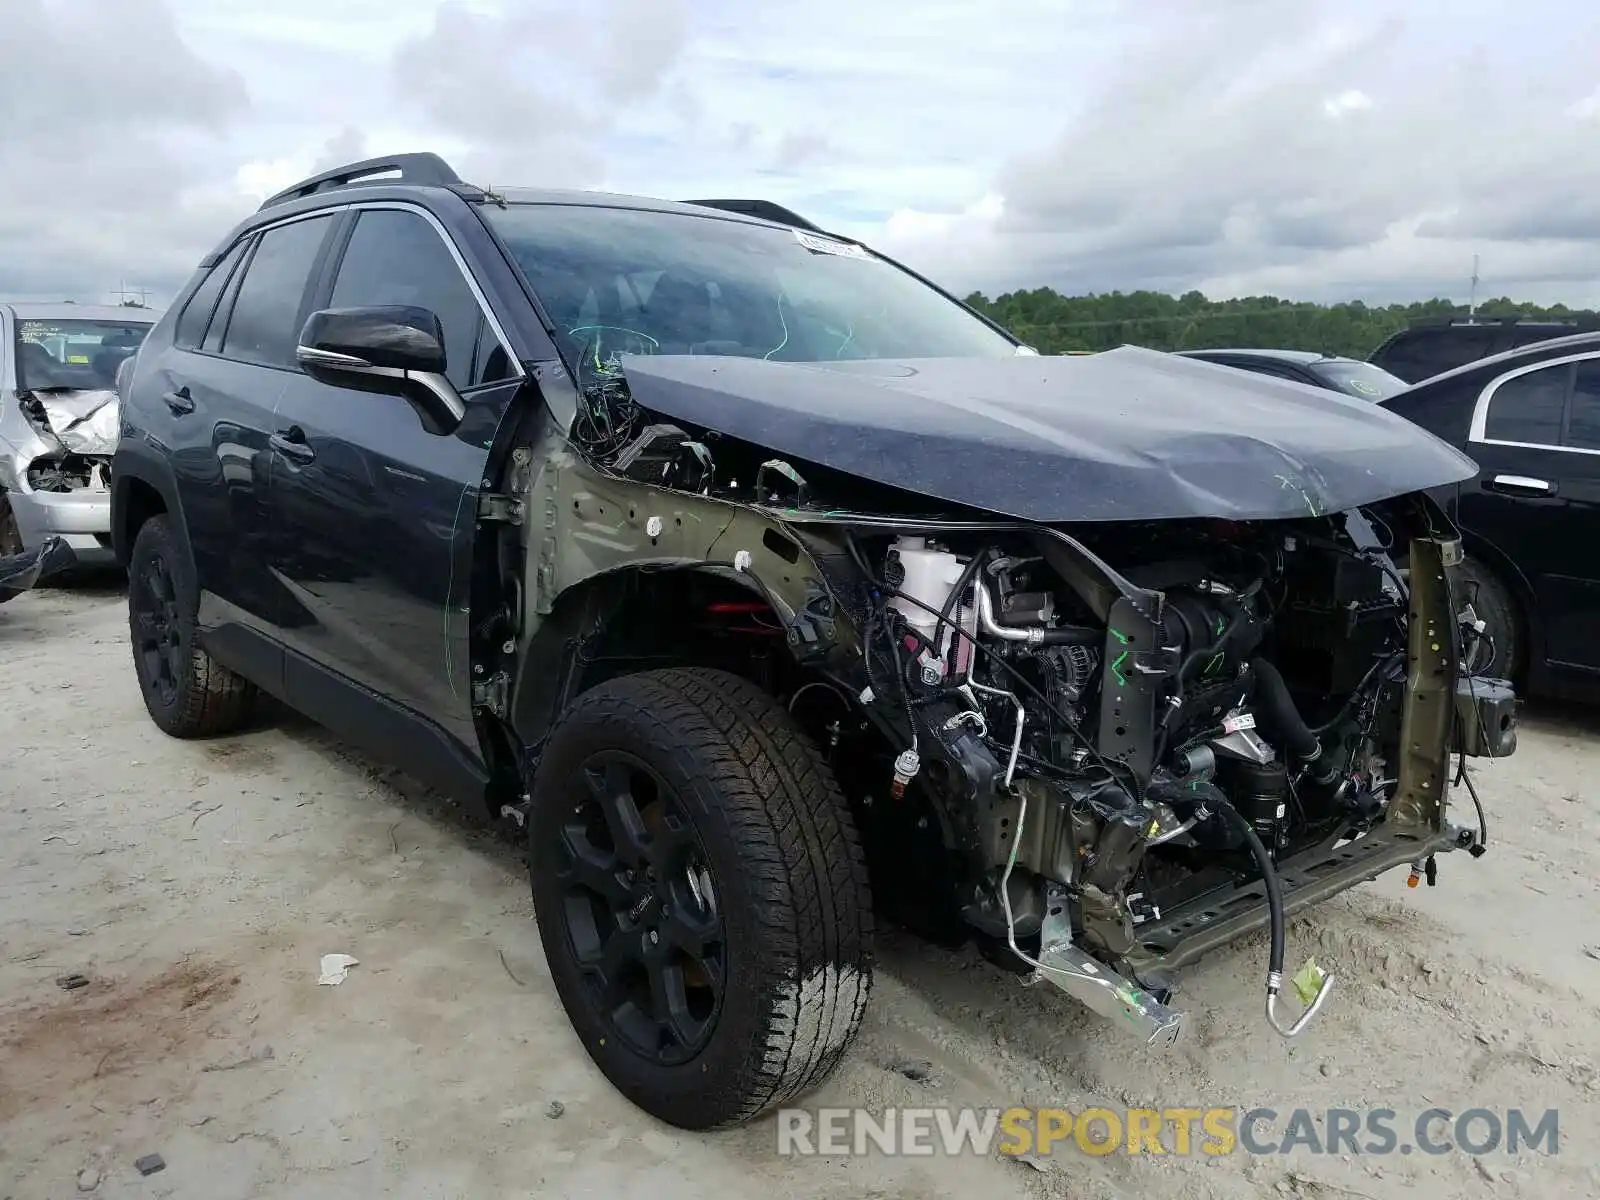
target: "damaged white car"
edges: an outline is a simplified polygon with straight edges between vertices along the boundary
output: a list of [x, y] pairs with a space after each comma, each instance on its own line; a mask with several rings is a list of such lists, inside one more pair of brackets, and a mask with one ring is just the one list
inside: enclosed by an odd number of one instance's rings
[[52, 537], [60, 537], [81, 565], [111, 564], [109, 469], [119, 427], [118, 371], [136, 352], [161, 312], [145, 308], [13, 303], [0, 305], [0, 504], [0, 554], [18, 554], [38, 548]]

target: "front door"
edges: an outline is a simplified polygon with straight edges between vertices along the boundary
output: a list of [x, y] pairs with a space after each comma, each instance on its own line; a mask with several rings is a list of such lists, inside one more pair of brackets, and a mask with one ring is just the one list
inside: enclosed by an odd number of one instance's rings
[[1600, 357], [1543, 362], [1492, 381], [1477, 402], [1466, 451], [1481, 468], [1476, 479], [1462, 486], [1460, 523], [1492, 545], [1521, 570], [1534, 594], [1536, 625], [1543, 633], [1543, 655], [1554, 669], [1600, 673], [1600, 557], [1593, 549], [1600, 536]]
[[292, 656], [289, 677], [292, 699], [314, 713], [324, 708], [314, 696], [293, 697], [299, 677], [306, 688], [317, 686], [314, 676], [295, 674], [295, 653], [434, 723], [461, 746], [476, 752], [468, 655], [469, 590], [479, 494], [493, 434], [520, 385], [520, 371], [499, 339], [444, 232], [419, 210], [395, 207], [361, 209], [331, 286], [327, 307], [403, 304], [424, 307], [439, 315], [446, 337], [446, 372], [466, 406], [466, 418], [453, 434], [431, 433], [405, 399], [328, 385], [301, 374], [279, 399], [273, 445], [274, 570], [288, 598], [281, 634]]

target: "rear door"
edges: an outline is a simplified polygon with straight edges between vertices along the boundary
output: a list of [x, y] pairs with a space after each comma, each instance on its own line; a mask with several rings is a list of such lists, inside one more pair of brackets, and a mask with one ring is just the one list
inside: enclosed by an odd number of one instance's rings
[[151, 431], [168, 445], [201, 590], [200, 621], [208, 643], [221, 656], [270, 687], [278, 679], [280, 660], [271, 641], [282, 613], [281, 592], [269, 571], [268, 444], [278, 397], [297, 371], [291, 354], [315, 267], [335, 219], [324, 212], [271, 227], [233, 246], [196, 291], [174, 326], [174, 350], [160, 362], [157, 383], [163, 402], [157, 418], [166, 424]]
[[1545, 361], [1501, 375], [1484, 387], [1474, 408], [1466, 451], [1481, 468], [1476, 479], [1461, 486], [1460, 524], [1495, 547], [1519, 568], [1531, 586], [1544, 639], [1543, 655], [1552, 666], [1600, 672], [1600, 557], [1593, 548], [1600, 539], [1600, 356], [1592, 355]]
[[[429, 432], [416, 412], [400, 397], [328, 385], [298, 373], [280, 399], [273, 426], [272, 485], [275, 523], [272, 571], [285, 590], [284, 643], [305, 660], [427, 719], [461, 746], [477, 750], [468, 655], [469, 586], [479, 493], [494, 434], [523, 377], [458, 248], [438, 220], [424, 210], [398, 204], [360, 206], [339, 264], [323, 285], [319, 308], [404, 304], [428, 308], [440, 317], [446, 340], [446, 374], [464, 402], [467, 417], [451, 435]], [[327, 682], [315, 671], [300, 671], [292, 653], [288, 667], [291, 702], [337, 727], [339, 715], [327, 713]]]

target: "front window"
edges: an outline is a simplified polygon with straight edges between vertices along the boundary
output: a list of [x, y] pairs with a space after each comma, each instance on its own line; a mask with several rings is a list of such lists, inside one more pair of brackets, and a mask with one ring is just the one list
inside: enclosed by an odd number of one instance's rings
[[544, 306], [568, 360], [603, 371], [618, 353], [724, 355], [794, 362], [935, 357], [1006, 357], [1018, 353], [1014, 343], [954, 302], [897, 267], [849, 243], [798, 231], [719, 218], [592, 206], [515, 204], [485, 210]]
[[1335, 389], [1360, 398], [1376, 400], [1393, 396], [1408, 386], [1404, 381], [1387, 371], [1372, 364], [1354, 360], [1340, 360], [1313, 363], [1311, 369]]
[[136, 352], [151, 327], [149, 323], [67, 319], [18, 319], [16, 354], [18, 389], [36, 391], [114, 389], [119, 366]]

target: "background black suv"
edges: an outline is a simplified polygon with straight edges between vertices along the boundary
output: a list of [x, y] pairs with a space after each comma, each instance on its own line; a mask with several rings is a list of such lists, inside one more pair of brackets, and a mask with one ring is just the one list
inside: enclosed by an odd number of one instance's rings
[[1600, 331], [1547, 340], [1473, 363], [1427, 381], [1381, 403], [1465, 451], [1480, 466], [1478, 476], [1455, 487], [1442, 499], [1463, 533], [1469, 575], [1480, 583], [1476, 608], [1497, 645], [1491, 672], [1519, 679], [1519, 691], [1586, 697], [1600, 697], [1600, 452]]
[[1367, 360], [1409, 383], [1419, 382], [1472, 362], [1538, 342], [1600, 328], [1592, 317], [1562, 321], [1507, 316], [1460, 315], [1421, 319], [1389, 337], [1370, 354]]

